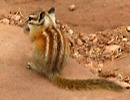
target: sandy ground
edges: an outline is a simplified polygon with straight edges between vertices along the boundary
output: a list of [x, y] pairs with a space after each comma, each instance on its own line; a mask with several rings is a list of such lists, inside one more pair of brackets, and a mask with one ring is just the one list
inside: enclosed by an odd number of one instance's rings
[[[0, 100], [127, 100], [130, 98], [130, 94], [126, 93], [117, 93], [109, 91], [102, 90], [94, 91], [71, 91], [60, 89], [51, 84], [47, 79], [35, 72], [30, 70], [26, 69], [27, 62], [31, 61], [31, 46], [28, 37], [23, 33], [22, 28], [15, 26], [4, 25], [0, 24]], [[130, 0], [0, 0], [0, 15], [5, 15], [9, 13], [9, 11], [15, 11], [20, 8], [25, 16], [29, 13], [40, 8], [48, 10], [52, 6], [56, 6], [56, 14], [57, 18], [70, 26], [73, 30], [83, 32], [87, 34], [107, 29], [112, 29], [124, 25], [129, 25], [130, 21]], [[92, 74], [89, 70], [82, 67], [84, 65], [79, 65], [76, 61], [70, 58], [70, 59], [63, 72], [63, 76], [71, 78], [92, 78], [97, 76]], [[129, 75], [130, 69], [130, 65], [129, 58], [130, 60], [130, 55], [126, 56], [128, 57], [111, 62], [106, 63], [106, 68], [120, 67], [120, 71], [125, 75]], [[76, 10], [72, 12], [68, 10], [70, 4], [76, 4]]]

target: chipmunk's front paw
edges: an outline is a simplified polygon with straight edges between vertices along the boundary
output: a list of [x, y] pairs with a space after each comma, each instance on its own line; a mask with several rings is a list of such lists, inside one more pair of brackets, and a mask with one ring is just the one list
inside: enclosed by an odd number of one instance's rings
[[32, 68], [32, 63], [30, 62], [29, 61], [26, 67], [28, 69], [32, 69], [31, 66]]

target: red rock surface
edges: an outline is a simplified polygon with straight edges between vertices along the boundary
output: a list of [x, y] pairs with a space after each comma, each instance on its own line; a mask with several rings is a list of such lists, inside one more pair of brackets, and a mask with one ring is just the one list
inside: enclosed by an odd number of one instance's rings
[[[72, 91], [60, 89], [53, 85], [44, 77], [33, 71], [26, 69], [27, 62], [31, 61], [31, 46], [28, 37], [23, 33], [22, 28], [17, 26], [0, 24], [0, 100], [87, 100], [128, 100], [130, 97], [130, 93], [117, 93], [109, 91], [102, 90], [92, 91]], [[78, 31], [82, 32], [86, 34], [92, 33], [103, 30], [116, 28], [125, 25], [129, 25], [130, 21], [130, 1], [128, 0], [89, 0], [32, 0], [0, 0], [0, 16], [7, 16], [11, 10], [11, 13], [19, 9], [21, 10], [24, 16], [35, 10], [42, 8], [47, 10], [52, 6], [56, 6], [56, 15], [58, 19], [71, 27], [74, 31]], [[79, 65], [76, 61], [70, 58], [70, 59], [63, 72], [63, 77], [74, 78], [92, 78], [96, 77], [95, 74], [91, 73], [88, 67], [84, 68], [82, 64]], [[112, 62], [107, 62], [104, 66], [103, 71], [112, 69], [116, 67], [121, 69], [117, 70], [123, 75], [129, 76], [130, 64], [129, 60], [130, 56], [128, 55], [127, 57], [115, 60]], [[70, 5], [74, 4], [76, 8], [72, 11], [69, 10]]]

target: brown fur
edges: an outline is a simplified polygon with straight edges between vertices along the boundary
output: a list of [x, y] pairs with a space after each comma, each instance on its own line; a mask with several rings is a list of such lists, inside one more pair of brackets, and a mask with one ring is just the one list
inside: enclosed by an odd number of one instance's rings
[[[31, 63], [29, 63], [29, 67], [32, 69], [44, 74], [51, 82], [58, 86], [62, 88], [75, 89], [96, 90], [94, 89], [104, 89], [116, 91], [122, 91], [123, 89], [124, 88], [119, 85], [114, 83], [115, 82], [108, 81], [104, 79], [88, 79], [84, 80], [76, 79], [74, 80], [62, 78], [60, 75], [63, 65], [67, 58], [69, 54], [69, 49], [67, 41], [65, 38], [65, 37], [58, 28], [57, 28], [55, 23], [54, 8], [52, 8], [47, 12], [42, 11], [35, 14], [36, 13], [32, 13], [35, 15], [34, 21], [32, 14], [32, 19], [28, 19], [27, 22], [28, 24], [26, 28], [24, 29], [25, 33], [28, 33], [33, 44], [33, 62]], [[37, 17], [37, 21], [36, 19]], [[40, 18], [40, 22], [39, 20]]]

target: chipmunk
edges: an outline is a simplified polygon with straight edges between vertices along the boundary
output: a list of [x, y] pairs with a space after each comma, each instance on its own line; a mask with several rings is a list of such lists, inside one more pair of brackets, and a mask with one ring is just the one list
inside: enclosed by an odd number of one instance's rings
[[61, 75], [60, 75], [63, 68], [64, 64], [66, 60], [69, 55], [69, 48], [68, 43], [64, 35], [58, 28], [55, 20], [55, 8], [53, 7], [48, 11], [37, 11], [33, 13], [30, 14], [27, 19], [27, 25], [24, 29], [24, 32], [28, 34], [33, 45], [33, 62], [32, 62], [28, 64], [29, 68], [34, 70], [43, 74], [54, 84], [61, 88], [76, 89], [92, 90], [99, 89], [103, 89], [117, 91], [121, 91], [125, 89], [121, 86], [111, 81], [109, 81], [105, 79], [82, 79], [84, 80], [78, 79], [69, 79], [61, 77]]

